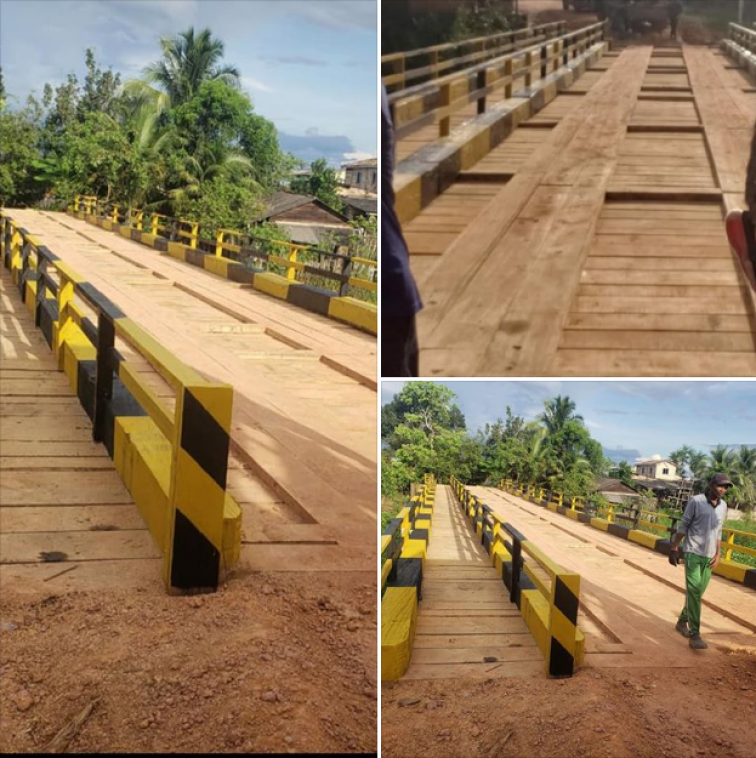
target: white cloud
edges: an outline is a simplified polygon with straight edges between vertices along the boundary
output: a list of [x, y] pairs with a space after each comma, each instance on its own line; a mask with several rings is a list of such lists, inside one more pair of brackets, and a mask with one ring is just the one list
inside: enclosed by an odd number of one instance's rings
[[243, 88], [253, 90], [265, 92], [274, 92], [274, 89], [270, 87], [260, 80], [250, 77], [245, 76], [240, 79]]

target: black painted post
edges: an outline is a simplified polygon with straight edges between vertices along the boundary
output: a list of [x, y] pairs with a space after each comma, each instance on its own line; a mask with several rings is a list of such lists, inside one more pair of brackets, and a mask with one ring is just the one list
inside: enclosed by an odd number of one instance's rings
[[542, 45], [540, 50], [541, 54], [541, 69], [540, 67], [541, 75], [541, 79], [545, 79], [547, 74], [547, 44]]
[[351, 255], [347, 261], [342, 268], [342, 273], [347, 279], [341, 283], [339, 290], [339, 296], [343, 297], [347, 296], [349, 284], [348, 283], [348, 278], [351, 276], [353, 265], [353, 261]]
[[[486, 85], [486, 71], [484, 69], [477, 72], [477, 90], [483, 89]], [[487, 99], [485, 95], [477, 100], [477, 114], [480, 115], [486, 112]]]
[[95, 401], [93, 427], [93, 440], [100, 442], [104, 440], [105, 422], [105, 415], [106, 409], [112, 398], [115, 332], [113, 320], [100, 310], [98, 318], [98, 338], [96, 368]]
[[519, 608], [519, 598], [520, 572], [522, 560], [521, 555], [521, 543], [519, 537], [512, 534], [512, 575], [510, 595], [510, 602], [517, 604]]

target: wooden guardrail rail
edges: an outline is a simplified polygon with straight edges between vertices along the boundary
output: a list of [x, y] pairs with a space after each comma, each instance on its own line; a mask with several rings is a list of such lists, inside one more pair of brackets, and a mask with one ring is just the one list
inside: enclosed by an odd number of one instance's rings
[[452, 476], [451, 485], [460, 505], [471, 520], [475, 530], [510, 592], [510, 601], [516, 604], [545, 659], [548, 674], [553, 677], [568, 677], [573, 675], [578, 665], [583, 661], [585, 652], [585, 636], [577, 626], [580, 586], [580, 576], [556, 564], [512, 525], [503, 521], [494, 510], [472, 494], [462, 482]]
[[148, 245], [179, 259], [228, 279], [251, 284], [254, 288], [312, 311], [347, 322], [372, 333], [377, 333], [377, 290], [378, 261], [360, 257], [331, 252], [282, 240], [271, 240], [236, 230], [219, 229], [212, 240], [203, 238], [198, 222], [173, 218], [153, 212], [107, 204], [93, 196], [76, 196], [69, 208], [69, 213], [135, 241]]
[[605, 21], [560, 36], [443, 77], [409, 91], [397, 91], [388, 96], [397, 140], [424, 126], [437, 123], [440, 137], [449, 136], [451, 117], [471, 103], [477, 103], [477, 114], [486, 113], [488, 96], [503, 89], [505, 99], [512, 98], [515, 84], [522, 80], [523, 87], [530, 88], [535, 80], [544, 78], [604, 39], [609, 23]]
[[[537, 497], [528, 496], [537, 489], [532, 485], [519, 483], [511, 479], [501, 479], [498, 485], [500, 489], [583, 523], [651, 549], [664, 555], [668, 555], [672, 539], [683, 514], [667, 514], [640, 508], [631, 505], [610, 503], [594, 505], [587, 503], [580, 497], [567, 497], [563, 493], [539, 488]], [[756, 588], [756, 570], [749, 565], [733, 560], [733, 555], [756, 557], [756, 548], [736, 542], [736, 538], [743, 540], [753, 540], [756, 536], [752, 533], [725, 527], [722, 531], [725, 553], [714, 572], [731, 580]], [[658, 519], [667, 519], [670, 523], [659, 523]]]
[[435, 501], [436, 482], [434, 474], [426, 474], [419, 491], [387, 526], [382, 535], [381, 555], [382, 565], [381, 592], [381, 680], [397, 680], [407, 671], [411, 657], [419, 604], [422, 599], [422, 578], [427, 548], [430, 538], [433, 509]]
[[[216, 589], [223, 573], [238, 560], [241, 542], [241, 507], [226, 493], [226, 485], [233, 393], [231, 386], [208, 381], [174, 356], [85, 279], [25, 229], [21, 228], [6, 211], [0, 211], [0, 255], [21, 295], [92, 422], [94, 441], [103, 442], [163, 556], [163, 579], [170, 593], [193, 592]], [[173, 397], [160, 396], [146, 378], [150, 366], [173, 390]]]
[[435, 79], [442, 75], [451, 73], [460, 68], [476, 64], [565, 33], [567, 23], [560, 21], [511, 31], [411, 50], [381, 55], [382, 81], [388, 92], [406, 88], [429, 79]]

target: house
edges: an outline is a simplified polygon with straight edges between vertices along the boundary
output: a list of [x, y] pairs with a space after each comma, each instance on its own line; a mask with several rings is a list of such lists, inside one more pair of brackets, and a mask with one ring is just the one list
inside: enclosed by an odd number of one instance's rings
[[643, 459], [635, 461], [634, 474], [637, 478], [657, 479], [672, 482], [681, 480], [681, 477], [677, 475], [677, 469], [675, 464], [669, 459], [663, 459], [659, 456], [655, 456], [650, 459]]
[[610, 503], [621, 504], [633, 504], [638, 500], [639, 495], [635, 490], [616, 479], [608, 478], [603, 478], [598, 480], [594, 491]]
[[343, 164], [344, 176], [344, 186], [352, 188], [358, 188], [368, 192], [377, 193], [377, 158], [359, 161], [348, 164]]
[[377, 195], [361, 192], [354, 194], [339, 193], [340, 198], [345, 207], [344, 213], [348, 218], [353, 219], [357, 217], [377, 216], [377, 206], [378, 204]]
[[329, 244], [333, 241], [337, 244], [346, 244], [352, 231], [347, 216], [331, 208], [316, 197], [285, 192], [277, 192], [267, 200], [263, 214], [252, 220], [257, 223], [262, 222], [274, 223], [286, 230], [292, 241], [301, 244], [316, 245]]

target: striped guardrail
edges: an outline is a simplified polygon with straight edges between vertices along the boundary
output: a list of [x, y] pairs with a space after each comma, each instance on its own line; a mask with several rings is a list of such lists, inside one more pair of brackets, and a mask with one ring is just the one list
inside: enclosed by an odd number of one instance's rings
[[753, 76], [756, 76], [756, 30], [747, 28], [736, 23], [730, 23], [728, 29], [728, 37], [722, 40], [720, 44], [724, 53], [735, 60], [739, 66]]
[[219, 229], [212, 240], [202, 238], [198, 222], [171, 218], [160, 214], [106, 205], [93, 196], [77, 196], [67, 210], [71, 215], [140, 243], [229, 280], [249, 284], [255, 289], [316, 313], [345, 322], [370, 333], [377, 334], [377, 305], [364, 299], [376, 298], [378, 262], [370, 259], [330, 252], [281, 240], [271, 240], [234, 230]]
[[[619, 504], [610, 503], [594, 506], [585, 503], [581, 497], [568, 498], [562, 493], [540, 489], [543, 499], [530, 499], [531, 502], [610, 534], [646, 547], [665, 556], [669, 554], [673, 538], [682, 515], [669, 515]], [[749, 539], [756, 537], [753, 533], [725, 527], [722, 531], [725, 553], [713, 573], [756, 589], [756, 569], [732, 559], [737, 554], [756, 558], [756, 549], [736, 542], [736, 538]], [[532, 485], [518, 483], [509, 479], [499, 481], [499, 488], [513, 495], [526, 499]], [[659, 517], [669, 519], [670, 524], [661, 524], [650, 519]]]
[[517, 606], [546, 661], [547, 672], [552, 677], [570, 677], [583, 660], [585, 653], [585, 636], [578, 627], [580, 576], [556, 564], [512, 525], [503, 521], [492, 508], [473, 495], [463, 483], [452, 476], [451, 486], [460, 506], [471, 521], [474, 529], [492, 560], [493, 564], [510, 593], [510, 601]]
[[426, 474], [420, 489], [383, 531], [381, 549], [382, 568], [381, 587], [381, 680], [397, 680], [407, 671], [411, 657], [419, 604], [422, 599], [422, 579], [427, 547], [430, 540], [432, 516], [435, 501], [436, 481], [433, 475]]
[[[208, 381], [180, 361], [98, 290], [25, 229], [20, 227], [6, 211], [0, 211], [0, 256], [31, 313], [92, 422], [94, 441], [103, 442], [163, 556], [163, 578], [169, 592], [176, 593], [216, 589], [224, 571], [238, 561], [241, 542], [241, 507], [226, 493], [226, 485], [233, 393], [231, 386]], [[143, 378], [145, 360], [173, 390], [173, 406], [165, 402]]]
[[560, 21], [510, 31], [417, 49], [386, 54], [381, 56], [382, 75], [381, 79], [388, 92], [406, 89], [423, 81], [436, 79], [440, 76], [486, 61], [565, 33], [566, 29], [566, 22]]

